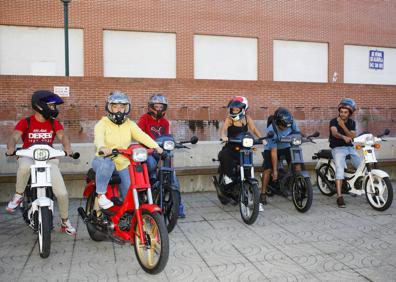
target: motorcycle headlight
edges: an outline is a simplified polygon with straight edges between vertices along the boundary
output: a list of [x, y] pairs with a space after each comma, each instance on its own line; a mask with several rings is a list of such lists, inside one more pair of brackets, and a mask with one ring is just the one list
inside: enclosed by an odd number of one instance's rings
[[175, 147], [175, 143], [172, 141], [167, 140], [169, 141], [165, 141], [163, 145], [164, 150], [173, 150]]
[[247, 147], [248, 148], [253, 146], [253, 139], [251, 138], [243, 138], [242, 143], [243, 147]]
[[365, 140], [365, 143], [368, 145], [373, 145], [375, 142], [375, 138], [374, 136], [370, 134], [370, 135], [367, 136]]
[[38, 161], [44, 161], [48, 160], [49, 156], [49, 150], [45, 149], [38, 149], [34, 150], [33, 154], [33, 158]]
[[147, 160], [147, 150], [144, 148], [136, 148], [135, 150], [134, 148], [132, 155], [132, 159], [136, 162], [143, 162]]
[[292, 145], [296, 146], [301, 145], [302, 141], [301, 138], [295, 137], [297, 138], [293, 138], [292, 141]]

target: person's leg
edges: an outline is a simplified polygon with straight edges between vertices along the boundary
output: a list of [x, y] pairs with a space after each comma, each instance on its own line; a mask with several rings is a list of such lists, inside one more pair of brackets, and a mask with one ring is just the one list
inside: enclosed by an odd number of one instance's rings
[[32, 159], [30, 158], [24, 157], [20, 157], [18, 160], [18, 167], [16, 179], [16, 192], [13, 197], [8, 204], [6, 210], [10, 213], [14, 212], [15, 210], [23, 200], [23, 194], [24, 192], [30, 176], [31, 170], [30, 166], [34, 163]]
[[225, 183], [225, 184], [229, 184], [232, 183], [232, 177], [234, 165], [234, 160], [232, 148], [229, 146], [224, 146], [222, 150], [219, 154], [219, 158], [221, 165], [221, 169]]
[[271, 171], [272, 164], [271, 163], [271, 155], [269, 150], [265, 150], [262, 155], [263, 155], [264, 160], [263, 161], [263, 165], [262, 182], [260, 198], [260, 202], [263, 204], [267, 204], [266, 196], [267, 192], [267, 187], [269, 182]]
[[51, 166], [51, 179], [53, 192], [57, 199], [59, 208], [59, 212], [61, 219], [61, 232], [65, 232], [67, 234], [72, 235], [76, 234], [76, 229], [72, 226], [70, 221], [68, 217], [69, 201], [68, 193], [61, 173], [59, 169], [59, 159], [53, 159], [48, 162]]
[[342, 193], [342, 184], [344, 177], [344, 171], [346, 163], [346, 157], [348, 154], [348, 150], [347, 150], [343, 147], [337, 147], [332, 149], [332, 153], [335, 164], [335, 170], [336, 168], [335, 177], [336, 182], [337, 198], [337, 203], [339, 207], [345, 207], [345, 204], [343, 200]]
[[348, 147], [348, 152], [351, 157], [351, 160], [352, 164], [356, 170], [358, 168], [362, 161], [362, 159], [356, 150], [352, 147]]
[[113, 202], [108, 199], [105, 195], [108, 184], [115, 169], [115, 166], [113, 162], [110, 158], [95, 157], [92, 163], [92, 167], [95, 172], [96, 193], [98, 194], [98, 203], [100, 208], [108, 209], [113, 206]]
[[125, 169], [118, 171], [118, 173], [121, 179], [121, 182], [119, 186], [122, 200], [124, 200], [129, 188], [130, 184], [130, 177], [129, 170], [130, 169], [126, 168]]
[[146, 161], [149, 174], [150, 181], [152, 185], [157, 181], [157, 167], [158, 163], [156, 159], [153, 155], [149, 155], [147, 158], [147, 161]]

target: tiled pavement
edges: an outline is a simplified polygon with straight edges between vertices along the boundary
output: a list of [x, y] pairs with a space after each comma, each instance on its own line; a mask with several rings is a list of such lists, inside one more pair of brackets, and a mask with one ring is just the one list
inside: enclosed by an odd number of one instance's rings
[[384, 212], [373, 211], [364, 197], [353, 198], [346, 196], [347, 209], [340, 209], [335, 206], [335, 198], [324, 197], [315, 189], [313, 207], [305, 214], [298, 213], [290, 200], [279, 197], [270, 198], [269, 203], [254, 225], [250, 226], [242, 224], [237, 206], [221, 206], [214, 193], [205, 193], [183, 194], [187, 215], [170, 235], [170, 255], [168, 264], [163, 272], [155, 276], [150, 276], [140, 269], [131, 246], [127, 245], [120, 246], [110, 242], [98, 243], [90, 240], [84, 225], [77, 215], [76, 209], [81, 203], [80, 199], [71, 200], [71, 220], [79, 228], [76, 238], [59, 233], [58, 227], [52, 234], [51, 256], [47, 259], [41, 259], [38, 254], [38, 249], [33, 232], [24, 224], [20, 215], [6, 215], [3, 202], [0, 211], [0, 281], [396, 281], [396, 203]]

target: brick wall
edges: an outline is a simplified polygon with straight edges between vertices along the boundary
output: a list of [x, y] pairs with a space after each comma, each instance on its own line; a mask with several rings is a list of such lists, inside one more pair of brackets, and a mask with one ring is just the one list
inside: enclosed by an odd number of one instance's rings
[[292, 111], [300, 126], [307, 132], [318, 130], [326, 137], [328, 133], [328, 121], [336, 115], [336, 107], [340, 99], [345, 96], [355, 99], [359, 107], [359, 111], [356, 116], [358, 123], [359, 130], [369, 129], [378, 132], [386, 127], [392, 128], [396, 134], [396, 86], [364, 85], [317, 83], [307, 83], [227, 81], [219, 81], [184, 79], [145, 79], [92, 77], [88, 78], [70, 77], [0, 76], [0, 124], [2, 129], [0, 133], [0, 143], [4, 143], [15, 122], [30, 113], [30, 97], [32, 92], [38, 89], [51, 89], [55, 86], [70, 86], [70, 97], [64, 99], [66, 104], [61, 107], [60, 117], [74, 142], [91, 142], [94, 123], [104, 114], [104, 101], [110, 91], [116, 89], [124, 91], [131, 97], [132, 103], [131, 119], [136, 119], [147, 110], [147, 100], [152, 92], [162, 92], [166, 94], [170, 103], [167, 116], [172, 122], [172, 128], [174, 133], [181, 138], [188, 138], [194, 133], [206, 140], [218, 140], [217, 130], [226, 113], [224, 107], [231, 96], [242, 95], [248, 98], [250, 106], [249, 112], [263, 129], [268, 115], [280, 106], [288, 107]]

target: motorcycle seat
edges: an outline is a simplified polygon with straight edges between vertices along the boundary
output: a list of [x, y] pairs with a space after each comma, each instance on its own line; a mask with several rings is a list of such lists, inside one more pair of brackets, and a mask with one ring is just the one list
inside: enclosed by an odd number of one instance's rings
[[[109, 184], [119, 184], [121, 183], [121, 179], [119, 175], [117, 173], [113, 173], [109, 182]], [[96, 175], [95, 171], [91, 168], [90, 168], [86, 176], [89, 181], [94, 180], [95, 180], [95, 175]]]
[[316, 155], [318, 156], [318, 158], [330, 159], [334, 159], [333, 158], [331, 150], [320, 150]]

